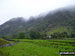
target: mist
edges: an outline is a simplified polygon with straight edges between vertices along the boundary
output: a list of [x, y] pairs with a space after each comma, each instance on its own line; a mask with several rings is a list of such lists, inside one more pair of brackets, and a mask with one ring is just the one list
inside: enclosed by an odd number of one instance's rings
[[26, 21], [27, 20], [32, 16], [36, 16], [40, 14], [46, 13], [50, 11], [56, 10], [56, 9], [65, 7], [70, 6], [74, 6], [75, 8], [75, 0], [0, 0], [0, 25], [13, 18], [18, 17], [24, 17]]

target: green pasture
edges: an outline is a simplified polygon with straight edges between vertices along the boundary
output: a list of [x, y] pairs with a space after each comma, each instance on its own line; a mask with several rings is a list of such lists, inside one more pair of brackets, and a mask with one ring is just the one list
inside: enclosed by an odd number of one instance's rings
[[18, 44], [12, 46], [0, 48], [0, 54], [3, 56], [59, 56], [59, 51], [75, 51], [75, 41], [73, 40], [34, 40], [20, 39], [15, 39], [13, 40], [18, 41]]

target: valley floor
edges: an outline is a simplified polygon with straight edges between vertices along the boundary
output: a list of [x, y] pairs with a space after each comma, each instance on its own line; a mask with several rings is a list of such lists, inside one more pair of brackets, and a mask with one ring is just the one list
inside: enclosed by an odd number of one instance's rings
[[75, 51], [75, 41], [73, 40], [30, 40], [20, 39], [16, 39], [14, 40], [19, 41], [19, 43], [13, 46], [6, 47], [0, 48], [0, 55], [3, 56], [59, 56], [59, 51]]

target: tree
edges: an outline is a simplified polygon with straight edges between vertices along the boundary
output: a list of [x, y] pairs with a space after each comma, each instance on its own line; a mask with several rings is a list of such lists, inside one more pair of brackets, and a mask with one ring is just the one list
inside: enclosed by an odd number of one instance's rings
[[22, 32], [20, 33], [19, 34], [19, 39], [24, 39], [25, 38], [25, 34], [26, 33]]
[[39, 32], [35, 31], [30, 31], [29, 34], [32, 40], [33, 39], [39, 39], [41, 36]]
[[13, 34], [12, 37], [13, 38], [18, 38], [17, 34]]
[[75, 38], [75, 34], [73, 33], [71, 33], [71, 37], [74, 38]]
[[41, 33], [41, 39], [47, 39], [47, 34], [45, 33]]

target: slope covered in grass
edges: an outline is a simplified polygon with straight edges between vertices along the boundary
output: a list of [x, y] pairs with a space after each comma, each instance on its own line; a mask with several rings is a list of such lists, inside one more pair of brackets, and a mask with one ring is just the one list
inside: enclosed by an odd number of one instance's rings
[[48, 35], [52, 34], [56, 32], [60, 33], [64, 32], [71, 33], [72, 29], [71, 28], [58, 26], [58, 27], [53, 28], [49, 31], [47, 33]]
[[[66, 51], [74, 51], [75, 49], [75, 43], [74, 45], [75, 41], [73, 40], [30, 40], [18, 39], [14, 39], [21, 42], [19, 42], [19, 43], [13, 46], [1, 48], [0, 49], [2, 52], [2, 56], [6, 56], [4, 55], [9, 56], [59, 56], [59, 52], [60, 50], [63, 51], [61, 50]], [[4, 50], [6, 51], [3, 51]]]
[[6, 47], [1, 50], [5, 50], [3, 54], [3, 56], [4, 56], [5, 52], [7, 56], [51, 56], [49, 55], [54, 56], [56, 56], [54, 55], [58, 56], [58, 50], [57, 50], [54, 48], [44, 47], [40, 46], [30, 43], [20, 42], [20, 43], [14, 46], [10, 47]]

